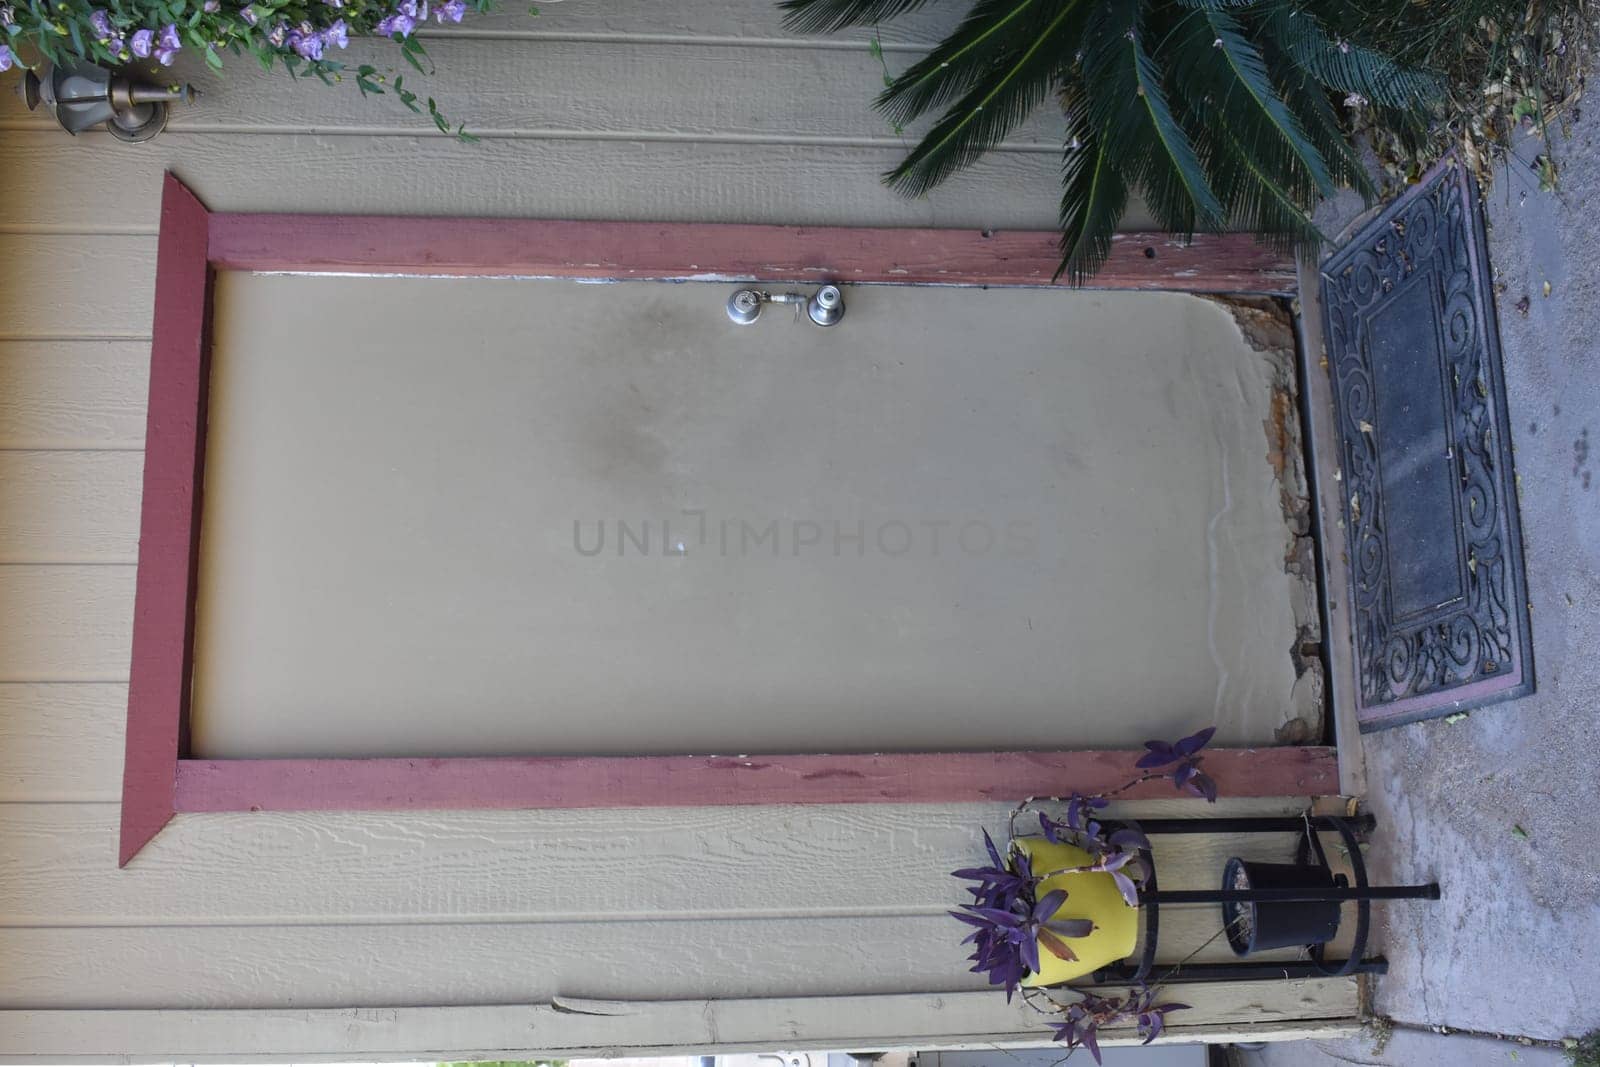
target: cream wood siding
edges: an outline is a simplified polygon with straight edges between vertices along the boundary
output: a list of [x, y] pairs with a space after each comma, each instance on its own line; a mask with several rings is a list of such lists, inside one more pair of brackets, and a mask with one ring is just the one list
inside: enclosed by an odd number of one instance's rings
[[[1033, 122], [979, 168], [925, 200], [900, 200], [875, 180], [902, 152], [902, 140], [866, 109], [881, 74], [862, 34], [801, 42], [782, 32], [772, 4], [742, 0], [570, 0], [531, 20], [508, 13], [431, 39], [441, 76], [417, 82], [485, 139], [474, 147], [442, 139], [391, 101], [265, 75], [237, 60], [225, 81], [189, 68], [205, 96], [152, 145], [125, 147], [96, 132], [70, 139], [4, 93], [0, 101], [0, 771], [0, 1054], [157, 1056], [248, 1047], [252, 1056], [480, 1051], [514, 1048], [605, 1047], [605, 1026], [548, 1038], [508, 1007], [469, 1027], [454, 1017], [306, 1012], [315, 1008], [546, 1004], [556, 995], [652, 999], [873, 994], [976, 990], [943, 912], [953, 898], [945, 872], [977, 856], [980, 825], [1000, 829], [1003, 808], [851, 807], [393, 815], [386, 814], [181, 816], [123, 872], [115, 862], [159, 182], [171, 167], [214, 209], [473, 214], [760, 222], [1045, 227], [1056, 217], [1057, 123]], [[1286, 1029], [1353, 1013], [1353, 984], [1340, 981], [1239, 997], [1218, 1020], [1260, 1019]], [[844, 1000], [828, 1013], [845, 1026], [797, 1025], [777, 1007], [736, 1031], [747, 1045], [869, 1034], [883, 1002]], [[959, 13], [942, 7], [883, 29], [890, 65], [903, 66]], [[906, 1041], [954, 1041], [931, 1000], [886, 1015]], [[695, 1011], [705, 1029], [663, 1024], [662, 1042], [718, 1045], [714, 1013]], [[42, 1009], [248, 1009], [252, 1015], [86, 1015]], [[1210, 883], [1226, 841], [1202, 855], [1172, 855], [1192, 885]], [[1209, 915], [1170, 928], [1174, 953], [1204, 941]], [[395, 58], [390, 47], [362, 41], [344, 59]], [[1011, 1017], [973, 1030], [1027, 1030], [1027, 1021]]]
[[[428, 46], [439, 75], [416, 76], [386, 41], [356, 41], [340, 60], [392, 69], [484, 140], [478, 145], [457, 145], [388, 96], [361, 99], [352, 82], [332, 88], [254, 69], [252, 60], [236, 60], [225, 79], [192, 62], [174, 69], [204, 93], [196, 105], [176, 110], [169, 131], [147, 146], [118, 147], [101, 132], [70, 140], [9, 97], [0, 111], [8, 167], [1, 181], [0, 223], [34, 234], [148, 236], [156, 231], [160, 172], [173, 168], [213, 210], [384, 212], [676, 220], [1048, 228], [1056, 221], [1062, 122], [1044, 112], [1017, 131], [986, 162], [929, 198], [905, 200], [877, 182], [909, 144], [869, 107], [882, 75], [863, 34], [798, 39], [782, 30], [775, 5], [762, 0], [569, 0], [546, 5], [538, 19], [508, 13], [431, 31]], [[885, 54], [892, 67], [906, 66], [958, 12], [930, 10], [882, 28]], [[76, 240], [56, 253], [69, 259], [100, 255]], [[134, 298], [149, 279], [122, 278]], [[144, 243], [134, 241], [123, 254], [145, 260]]]

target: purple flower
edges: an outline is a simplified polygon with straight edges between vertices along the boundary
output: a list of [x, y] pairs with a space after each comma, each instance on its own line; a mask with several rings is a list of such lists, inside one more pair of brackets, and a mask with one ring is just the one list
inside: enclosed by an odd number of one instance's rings
[[447, 0], [436, 10], [436, 18], [438, 22], [442, 23], [448, 20], [455, 23], [461, 23], [467, 8], [465, 0]]
[[1093, 824], [1093, 812], [1108, 807], [1110, 802], [1099, 796], [1085, 796], [1074, 792], [1069, 801], [1066, 826], [1074, 831], [1089, 832], [1088, 827]]
[[0, 44], [0, 72], [8, 71], [13, 66], [15, 61], [14, 56], [9, 46]]
[[257, 25], [259, 19], [252, 6], [247, 5], [241, 9], [240, 16], [246, 25], [253, 27]]
[[309, 60], [321, 60], [324, 48], [324, 41], [321, 35], [315, 31], [309, 23], [303, 23], [287, 35], [287, 44], [297, 55]]
[[349, 43], [348, 28], [343, 18], [337, 20], [324, 30], [322, 35], [325, 43], [342, 49], [347, 48]]
[[288, 33], [287, 23], [279, 22], [272, 27], [266, 35], [268, 42], [274, 46], [280, 48], [284, 46]]
[[103, 42], [115, 37], [115, 29], [112, 24], [108, 12], [103, 9], [96, 9], [90, 14], [89, 23], [99, 40]]
[[1198, 768], [1193, 761], [1182, 765], [1174, 772], [1173, 779], [1176, 786], [1212, 803], [1216, 801], [1218, 794], [1218, 788], [1214, 779]]
[[408, 37], [415, 28], [416, 23], [415, 19], [402, 13], [397, 13], [387, 17], [379, 22], [376, 27], [377, 31], [384, 36], [391, 36], [398, 34], [403, 37]]
[[342, 9], [344, 6], [344, 0], [322, 0], [326, 5], [337, 9]]
[[14, 9], [11, 5], [0, 5], [0, 26], [9, 28], [16, 25]]
[[213, 14], [217, 13], [221, 8], [220, 0], [205, 0], [202, 6], [202, 10], [206, 13]]
[[171, 66], [182, 46], [176, 25], [171, 22], [161, 29], [157, 37], [155, 57], [162, 66]]
[[135, 31], [130, 40], [130, 45], [133, 55], [141, 59], [149, 58], [152, 54], [155, 36], [154, 32], [146, 27]]

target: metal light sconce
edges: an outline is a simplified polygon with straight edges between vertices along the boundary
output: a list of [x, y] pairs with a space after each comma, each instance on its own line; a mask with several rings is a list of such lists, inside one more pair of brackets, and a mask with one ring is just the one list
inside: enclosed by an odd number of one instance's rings
[[773, 293], [753, 288], [742, 288], [734, 292], [728, 301], [726, 309], [730, 320], [739, 325], [748, 325], [755, 322], [766, 304], [795, 304], [797, 318], [800, 305], [804, 305], [811, 321], [820, 326], [829, 327], [838, 323], [844, 315], [845, 307], [841, 290], [835, 285], [829, 284], [821, 287], [809, 298], [795, 292]]
[[79, 62], [56, 66], [45, 64], [37, 71], [28, 70], [21, 90], [29, 110], [36, 110], [42, 102], [64, 130], [73, 135], [101, 123], [113, 137], [132, 144], [153, 139], [166, 125], [171, 102], [193, 100], [194, 90], [188, 85], [163, 88], [136, 81], [93, 64]]

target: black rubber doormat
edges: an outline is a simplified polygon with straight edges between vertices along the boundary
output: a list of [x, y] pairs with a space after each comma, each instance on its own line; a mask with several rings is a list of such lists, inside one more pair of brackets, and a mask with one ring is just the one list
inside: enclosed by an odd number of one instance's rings
[[1363, 732], [1532, 693], [1534, 680], [1526, 585], [1501, 359], [1482, 217], [1475, 183], [1453, 157], [1436, 167], [1328, 259], [1321, 269], [1325, 334], [1334, 394], [1356, 673], [1356, 707]]

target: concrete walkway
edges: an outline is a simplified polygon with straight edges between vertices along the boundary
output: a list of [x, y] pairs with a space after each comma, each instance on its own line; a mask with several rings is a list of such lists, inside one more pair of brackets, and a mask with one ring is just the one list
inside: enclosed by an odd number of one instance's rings
[[[1384, 943], [1392, 972], [1378, 983], [1375, 1010], [1404, 1022], [1556, 1039], [1600, 1027], [1600, 809], [1600, 475], [1600, 226], [1600, 120], [1590, 118], [1555, 148], [1564, 171], [1557, 194], [1541, 193], [1529, 169], [1513, 164], [1489, 193], [1490, 255], [1495, 274], [1530, 589], [1537, 691], [1531, 698], [1486, 707], [1453, 724], [1438, 719], [1365, 736], [1370, 804], [1381, 828], [1372, 850], [1382, 877], [1402, 881], [1438, 879], [1446, 892], [1440, 905], [1387, 908]], [[1541, 147], [1532, 141], [1520, 153], [1528, 159]]]
[[1383, 908], [1381, 942], [1392, 969], [1376, 986], [1375, 1011], [1421, 1031], [1398, 1030], [1383, 1056], [1371, 1055], [1371, 1039], [1286, 1046], [1246, 1057], [1258, 1065], [1563, 1063], [1558, 1051], [1428, 1032], [1434, 1025], [1555, 1040], [1600, 1028], [1600, 649], [1600, 116], [1586, 117], [1554, 146], [1562, 177], [1557, 194], [1543, 193], [1527, 164], [1544, 146], [1530, 138], [1488, 194], [1490, 244], [1518, 475], [1535, 645], [1536, 694], [1479, 710], [1452, 724], [1439, 719], [1364, 736], [1370, 805], [1381, 823], [1371, 850], [1377, 878], [1401, 882], [1438, 879], [1446, 897], [1436, 905]]
[[1560, 1049], [1541, 1046], [1529, 1047], [1516, 1043], [1461, 1034], [1442, 1035], [1426, 1030], [1396, 1029], [1383, 1044], [1370, 1037], [1275, 1044], [1256, 1051], [1240, 1052], [1238, 1059], [1249, 1067], [1348, 1067], [1353, 1064], [1363, 1067], [1487, 1067], [1494, 1064], [1509, 1067], [1564, 1067], [1568, 1059]]

